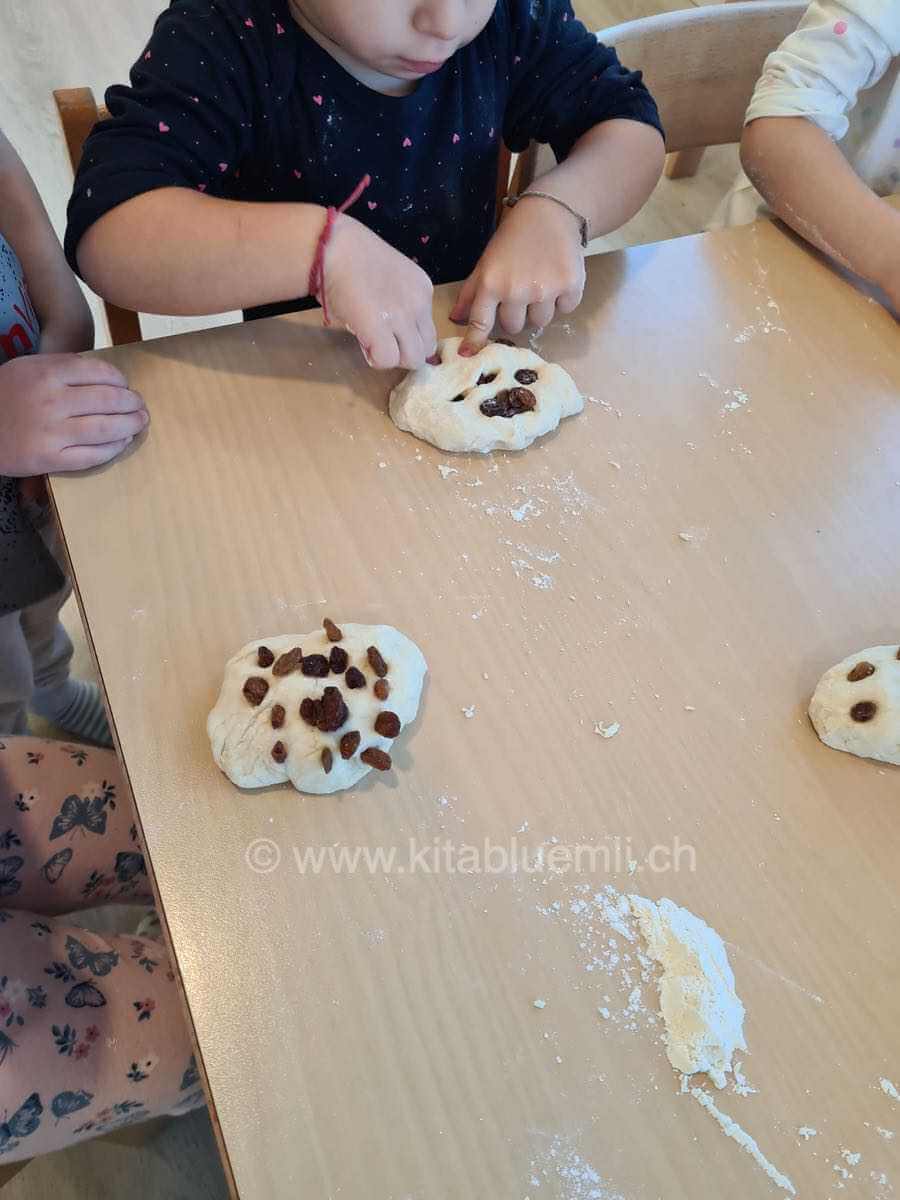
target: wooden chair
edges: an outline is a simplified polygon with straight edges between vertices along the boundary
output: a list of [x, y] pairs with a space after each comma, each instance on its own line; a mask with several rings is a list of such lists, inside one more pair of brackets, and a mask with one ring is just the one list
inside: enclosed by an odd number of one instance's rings
[[[615, 48], [624, 64], [643, 72], [645, 82], [657, 101], [667, 140], [667, 151], [701, 152], [704, 147], [739, 142], [746, 110], [766, 57], [795, 29], [807, 6], [806, 0], [746, 0], [662, 14], [626, 23], [598, 32], [598, 40]], [[517, 193], [553, 165], [553, 156], [548, 147], [532, 148], [518, 159], [511, 189]]]

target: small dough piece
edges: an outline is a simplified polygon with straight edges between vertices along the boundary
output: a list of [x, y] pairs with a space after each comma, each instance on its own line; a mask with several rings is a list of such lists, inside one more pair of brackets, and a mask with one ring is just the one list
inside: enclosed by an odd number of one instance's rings
[[[426, 364], [409, 374], [390, 394], [390, 415], [398, 427], [445, 451], [486, 453], [496, 449], [522, 450], [541, 436], [557, 428], [562, 418], [581, 412], [585, 403], [570, 375], [558, 365], [548, 363], [530, 350], [492, 341], [473, 357], [460, 357], [457, 351], [463, 339], [456, 336], [439, 343], [440, 365]], [[535, 407], [512, 416], [487, 416], [480, 407], [483, 403], [497, 411], [509, 411], [509, 396], [516, 404], [516, 389], [530, 393]], [[521, 402], [531, 404], [528, 395]]]
[[829, 747], [856, 755], [900, 766], [900, 648], [896, 645], [871, 647], [850, 656], [826, 672], [819, 681], [809, 707], [809, 716], [820, 739]]
[[[290, 781], [299, 792], [326, 794], [352, 787], [372, 769], [360, 756], [370, 750], [390, 752], [393, 738], [376, 731], [376, 720], [385, 712], [397, 715], [402, 730], [416, 718], [427, 666], [421, 651], [411, 640], [391, 626], [341, 623], [342, 640], [335, 644], [324, 627], [303, 635], [281, 635], [253, 640], [228, 661], [219, 697], [208, 718], [207, 729], [216, 763], [236, 786], [256, 789]], [[336, 720], [329, 721], [324, 713], [317, 727], [299, 714], [303, 700], [320, 701], [328, 688], [340, 690], [340, 701], [332, 691], [325, 701]], [[388, 666], [389, 697], [382, 703], [373, 690], [378, 677], [367, 652], [374, 646]], [[300, 646], [309, 671], [305, 674], [302, 664], [284, 674], [276, 673], [280, 658]], [[336, 644], [346, 652], [348, 665], [343, 673], [332, 668], [320, 674]], [[349, 758], [342, 757], [341, 740], [354, 731], [361, 735]], [[347, 687], [345, 670], [355, 670], [364, 677], [364, 686]], [[394, 728], [397, 722], [382, 719], [381, 728]], [[348, 712], [342, 721], [341, 699]], [[338, 729], [321, 729], [340, 721]], [[282, 659], [282, 668], [293, 660]]]

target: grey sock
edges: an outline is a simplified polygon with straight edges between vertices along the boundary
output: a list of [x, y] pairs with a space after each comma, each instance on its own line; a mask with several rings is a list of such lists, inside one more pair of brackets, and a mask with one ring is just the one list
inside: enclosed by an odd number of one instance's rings
[[53, 688], [38, 688], [33, 694], [30, 706], [36, 714], [57, 725], [68, 733], [101, 746], [112, 747], [113, 743], [99, 687], [95, 683], [69, 679], [63, 685]]

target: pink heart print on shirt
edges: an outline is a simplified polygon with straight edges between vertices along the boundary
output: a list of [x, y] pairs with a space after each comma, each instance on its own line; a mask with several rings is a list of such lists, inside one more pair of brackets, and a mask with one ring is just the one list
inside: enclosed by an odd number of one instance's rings
[[430, 235], [421, 235], [420, 240], [423, 245], [427, 245], [430, 240]]
[[279, 23], [281, 22], [276, 22], [276, 35], [280, 36], [285, 34], [285, 28]]
[[403, 148], [409, 148], [413, 145], [411, 140], [408, 136], [403, 138], [402, 145]]
[[318, 106], [322, 106], [323, 102], [323, 97], [320, 93], [312, 96], [313, 102]]
[[246, 27], [250, 28], [254, 28], [254, 23], [252, 18], [248, 17], [244, 23]]
[[834, 32], [837, 36], [841, 36], [845, 34], [848, 28], [847, 23], [842, 20], [838, 20], [833, 27]]
[[228, 169], [228, 164], [224, 162], [219, 162], [218, 167], [219, 171], [224, 174]]
[[452, 142], [454, 145], [459, 143], [461, 139], [459, 133], [454, 133], [452, 136]]
[[163, 121], [160, 121], [158, 125], [158, 129], [160, 133], [164, 134], [170, 132], [170, 126]]
[[368, 201], [367, 204], [370, 211], [374, 211], [377, 207], [377, 202], [373, 201]]
[[145, 61], [149, 61], [152, 57], [152, 51], [148, 49], [144, 55], [144, 59]]
[[207, 183], [201, 183], [197, 185], [197, 190], [204, 193], [207, 189]]
[[297, 169], [293, 169], [293, 173], [294, 177], [298, 180], [302, 178], [302, 172]]

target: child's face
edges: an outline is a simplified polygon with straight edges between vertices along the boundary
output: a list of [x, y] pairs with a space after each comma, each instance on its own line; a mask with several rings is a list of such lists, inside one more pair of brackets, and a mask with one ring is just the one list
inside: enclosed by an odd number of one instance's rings
[[308, 24], [351, 58], [380, 74], [396, 79], [414, 81], [436, 70], [459, 49], [476, 38], [490, 19], [497, 0], [340, 0], [290, 0], [300, 24]]

